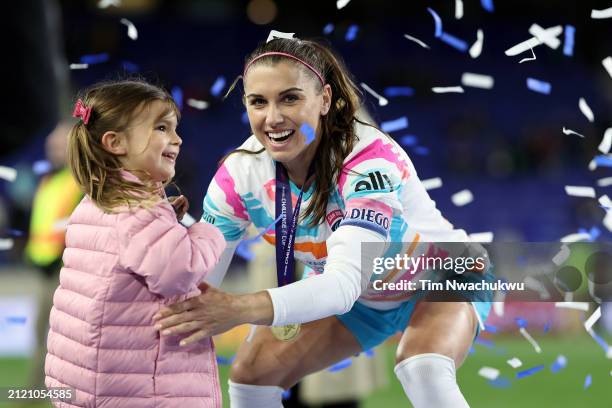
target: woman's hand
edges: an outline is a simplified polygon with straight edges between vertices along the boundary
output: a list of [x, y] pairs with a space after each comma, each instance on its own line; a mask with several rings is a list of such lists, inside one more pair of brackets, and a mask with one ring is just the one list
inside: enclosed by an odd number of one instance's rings
[[211, 287], [203, 282], [199, 287], [202, 292], [200, 295], [172, 305], [160, 310], [153, 318], [156, 328], [164, 335], [192, 334], [179, 342], [181, 346], [196, 342], [204, 338], [223, 333], [238, 325], [246, 323], [265, 324], [271, 324], [273, 317], [273, 309], [270, 297], [266, 291], [245, 295], [233, 295]]
[[183, 217], [189, 208], [189, 203], [186, 197], [182, 195], [178, 196], [172, 196], [168, 198], [169, 202], [173, 207], [177, 217], [177, 221], [181, 221]]

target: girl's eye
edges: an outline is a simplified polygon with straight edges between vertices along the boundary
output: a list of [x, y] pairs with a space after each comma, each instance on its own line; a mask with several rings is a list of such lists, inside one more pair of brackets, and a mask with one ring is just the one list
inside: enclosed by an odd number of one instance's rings
[[156, 128], [156, 129], [160, 131], [165, 132], [167, 128], [166, 127], [165, 125], [161, 125]]

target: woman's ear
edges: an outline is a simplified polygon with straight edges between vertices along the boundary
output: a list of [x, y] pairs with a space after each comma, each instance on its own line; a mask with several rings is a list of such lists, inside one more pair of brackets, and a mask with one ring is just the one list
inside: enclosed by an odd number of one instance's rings
[[101, 143], [104, 149], [110, 153], [118, 156], [122, 156], [127, 154], [127, 142], [124, 134], [112, 131], [108, 131], [103, 134], [101, 139]]
[[322, 92], [323, 102], [323, 104], [321, 110], [321, 115], [323, 116], [327, 114], [328, 113], [331, 106], [332, 94], [331, 86], [328, 84], [324, 85]]

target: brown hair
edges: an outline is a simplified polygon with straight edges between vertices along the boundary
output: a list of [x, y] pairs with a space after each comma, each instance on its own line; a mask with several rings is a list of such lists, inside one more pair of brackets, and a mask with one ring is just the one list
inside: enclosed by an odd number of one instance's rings
[[[104, 149], [101, 140], [104, 133], [108, 131], [123, 132], [129, 130], [129, 126], [135, 115], [145, 109], [154, 101], [161, 101], [167, 103], [167, 112], [173, 111], [180, 118], [179, 110], [171, 95], [162, 88], [151, 84], [141, 79], [124, 80], [104, 82], [96, 84], [84, 91], [80, 96], [84, 106], [91, 109], [91, 114], [87, 125], [81, 120], [73, 126], [69, 134], [68, 161], [74, 178], [83, 191], [104, 211], [110, 212], [117, 206], [149, 206], [155, 201], [160, 189], [159, 184], [149, 180], [144, 172], [131, 169], [124, 169], [118, 157]], [[135, 182], [124, 179], [121, 174], [121, 170], [127, 170], [139, 176], [141, 182]], [[163, 185], [167, 185], [171, 180], [167, 180]]]
[[[275, 39], [261, 44], [245, 59], [245, 66], [262, 54], [268, 52], [281, 52], [290, 54], [307, 63], [320, 73], [326, 84], [330, 84], [332, 96], [330, 108], [327, 114], [321, 117], [321, 140], [314, 157], [315, 179], [316, 187], [308, 207], [302, 215], [302, 220], [311, 217], [310, 225], [315, 226], [323, 222], [325, 217], [327, 204], [342, 171], [344, 160], [353, 149], [357, 137], [354, 130], [354, 121], [362, 122], [354, 116], [361, 105], [361, 93], [341, 59], [332, 52], [330, 48], [315, 41], [296, 39]], [[317, 76], [308, 68], [299, 62], [279, 55], [269, 55], [257, 59], [250, 67], [262, 64], [272, 65], [284, 60], [294, 64], [312, 77], [322, 93], [323, 85]], [[258, 154], [266, 150], [253, 151], [238, 149], [230, 153]], [[227, 158], [228, 154], [221, 162]]]

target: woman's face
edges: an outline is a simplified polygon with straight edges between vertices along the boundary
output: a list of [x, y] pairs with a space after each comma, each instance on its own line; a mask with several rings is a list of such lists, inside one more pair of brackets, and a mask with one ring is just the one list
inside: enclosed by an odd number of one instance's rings
[[[272, 65], [256, 64], [249, 68], [245, 77], [245, 100], [248, 116], [253, 133], [275, 161], [283, 162], [289, 169], [307, 167], [312, 158], [320, 140], [320, 118], [328, 112], [331, 100], [331, 88], [326, 84], [320, 92], [320, 82], [297, 63], [282, 61]], [[299, 130], [305, 124], [315, 131], [315, 139], [307, 145], [307, 136]]]

